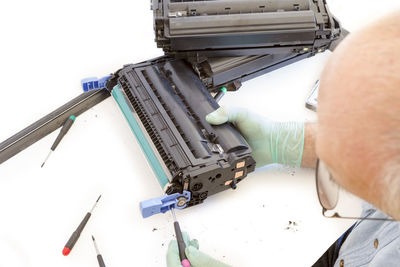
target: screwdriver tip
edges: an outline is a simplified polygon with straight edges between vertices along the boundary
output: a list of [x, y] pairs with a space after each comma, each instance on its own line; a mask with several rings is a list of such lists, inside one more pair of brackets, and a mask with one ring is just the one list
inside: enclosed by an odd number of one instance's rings
[[93, 235], [92, 234], [92, 238], [93, 242], [97, 255], [101, 255], [97, 246], [97, 244]]
[[43, 168], [43, 167], [50, 156], [52, 152], [52, 151], [51, 149], [47, 156], [43, 163], [42, 162], [41, 168]]
[[96, 206], [97, 206], [98, 202], [100, 199], [102, 195], [100, 195], [97, 199], [89, 213], [92, 213]]

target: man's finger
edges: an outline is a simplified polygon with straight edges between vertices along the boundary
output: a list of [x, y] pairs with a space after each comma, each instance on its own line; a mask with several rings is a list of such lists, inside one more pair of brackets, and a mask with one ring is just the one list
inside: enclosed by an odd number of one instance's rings
[[197, 239], [194, 239], [189, 242], [189, 246], [196, 247], [194, 248], [199, 249], [199, 244]]
[[190, 242], [190, 237], [188, 233], [186, 232], [182, 232], [183, 239], [185, 243], [185, 244], [187, 247]]
[[206, 116], [206, 121], [214, 125], [219, 125], [224, 123], [228, 121], [229, 117], [229, 115], [227, 109], [223, 107], [221, 107], [215, 111], [211, 113]]
[[190, 246], [186, 248], [185, 252], [188, 259], [192, 265], [193, 266], [198, 266], [217, 267], [227, 267], [229, 266], [225, 264], [214, 259], [206, 254], [203, 253], [194, 247]]
[[168, 247], [167, 258], [166, 257], [168, 267], [180, 267], [182, 266], [181, 263], [179, 256], [179, 252], [177, 242], [176, 240], [171, 240]]

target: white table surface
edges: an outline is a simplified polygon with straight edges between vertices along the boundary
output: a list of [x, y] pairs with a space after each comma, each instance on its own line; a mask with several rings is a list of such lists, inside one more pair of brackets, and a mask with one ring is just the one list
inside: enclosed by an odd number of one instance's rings
[[[138, 207], [140, 201], [162, 195], [162, 191], [128, 125], [114, 100], [110, 98], [77, 118], [76, 122], [44, 167], [40, 167], [58, 133], [54, 132], [6, 162], [0, 165], [0, 267], [53, 266], [98, 266], [90, 235], [94, 234], [107, 266], [165, 266], [165, 256], [169, 241], [174, 237], [171, 214], [142, 219]], [[19, 1], [2, 1], [0, 5], [0, 78], [1, 82], [0, 115], [0, 141], [4, 140], [81, 93], [80, 78], [102, 76], [117, 70], [125, 64], [138, 62], [162, 55], [153, 40], [152, 13], [149, 9], [149, 1], [118, 0], [110, 1], [80, 1], [23, 0]], [[312, 169], [295, 169], [273, 165], [255, 171], [239, 185], [236, 191], [230, 190], [208, 198], [203, 204], [177, 212], [181, 227], [199, 240], [201, 249], [214, 257], [235, 266], [310, 266], [352, 222], [326, 219], [322, 217], [315, 190], [314, 173]], [[316, 115], [304, 107], [306, 97], [331, 54], [326, 52], [245, 83], [240, 90], [223, 98], [221, 104], [245, 107], [276, 120], [299, 120], [316, 121]], [[353, 31], [362, 27], [368, 22], [400, 6], [398, 1], [332, 0], [329, 7], [348, 30]], [[76, 245], [68, 257], [61, 255], [62, 247], [100, 193], [103, 197]], [[290, 221], [296, 222], [298, 226], [287, 229]]]

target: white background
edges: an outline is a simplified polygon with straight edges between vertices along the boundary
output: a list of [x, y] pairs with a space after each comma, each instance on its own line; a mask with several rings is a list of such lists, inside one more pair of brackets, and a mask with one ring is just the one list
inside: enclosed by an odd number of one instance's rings
[[[40, 167], [58, 133], [54, 132], [0, 166], [0, 266], [12, 267], [17, 266], [98, 266], [90, 235], [94, 233], [107, 266], [164, 266], [167, 247], [173, 236], [171, 215], [158, 215], [142, 220], [138, 207], [140, 201], [161, 195], [162, 191], [114, 99], [110, 98], [77, 118], [75, 124], [44, 167]], [[138, 62], [162, 55], [155, 45], [149, 1], [120, 0], [102, 1], [0, 0], [0, 141], [4, 140], [81, 93], [80, 79], [92, 76], [103, 76], [117, 70], [125, 64]], [[310, 266], [352, 222], [326, 219], [322, 217], [315, 190], [313, 170], [287, 168], [280, 166], [270, 166], [257, 170], [241, 183], [236, 191], [227, 191], [208, 198], [203, 204], [177, 213], [182, 228], [199, 240], [201, 250], [229, 264], [237, 266]], [[247, 82], [237, 93], [231, 93], [222, 100], [222, 104], [243, 106], [276, 120], [316, 120], [315, 114], [304, 108], [305, 99], [330, 55], [330, 51]], [[329, 0], [331, 10], [349, 31], [354, 31], [363, 27], [369, 22], [400, 6], [399, 1]], [[61, 253], [63, 246], [100, 193], [104, 196], [70, 255], [65, 258]], [[290, 221], [298, 222], [298, 226], [286, 229]]]

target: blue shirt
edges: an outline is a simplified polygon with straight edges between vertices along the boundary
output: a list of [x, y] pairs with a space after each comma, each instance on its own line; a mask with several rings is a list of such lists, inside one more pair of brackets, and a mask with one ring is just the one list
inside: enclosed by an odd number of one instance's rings
[[[358, 221], [340, 248], [338, 258], [335, 263], [335, 267], [347, 266], [348, 267], [360, 266], [377, 267], [389, 267], [393, 266], [400, 267], [400, 222], [386, 221], [378, 221], [365, 220], [361, 221]], [[381, 218], [390, 218], [385, 214], [370, 204], [364, 203], [362, 217]]]

